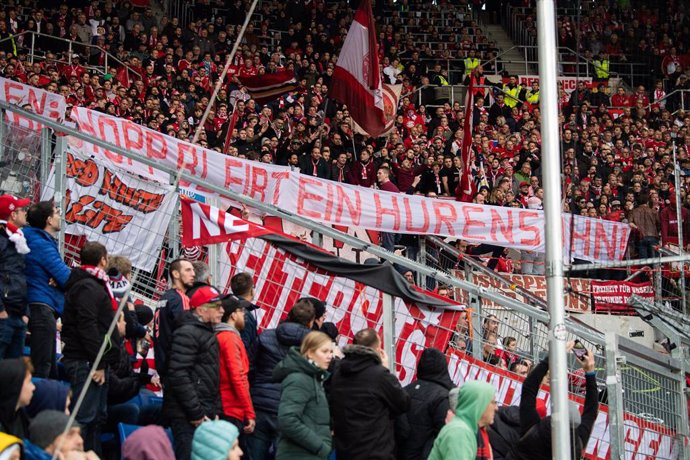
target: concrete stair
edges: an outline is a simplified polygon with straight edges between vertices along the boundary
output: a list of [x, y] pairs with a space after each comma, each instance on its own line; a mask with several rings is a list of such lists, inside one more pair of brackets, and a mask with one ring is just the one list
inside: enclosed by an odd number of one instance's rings
[[511, 39], [501, 25], [483, 25], [483, 29], [491, 41], [495, 41], [499, 50], [500, 60], [503, 64], [504, 69], [511, 74], [536, 74], [537, 71], [534, 65], [525, 65], [525, 56], [518, 48], [514, 48], [515, 44]]

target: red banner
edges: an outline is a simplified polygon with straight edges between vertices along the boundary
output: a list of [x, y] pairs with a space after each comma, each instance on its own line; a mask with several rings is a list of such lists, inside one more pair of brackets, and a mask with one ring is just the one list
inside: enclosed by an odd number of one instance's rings
[[[381, 291], [361, 283], [329, 273], [285, 252], [264, 240], [252, 238], [247, 240], [228, 243], [220, 256], [219, 264], [223, 270], [219, 276], [220, 284], [228, 291], [230, 278], [239, 272], [250, 272], [254, 278], [256, 295], [255, 302], [261, 309], [257, 311], [260, 329], [274, 328], [287, 314], [290, 308], [300, 297], [311, 296], [324, 300], [328, 306], [326, 320], [335, 323], [341, 335], [340, 345], [346, 345], [357, 331], [366, 328], [382, 329], [383, 297]], [[445, 351], [457, 319], [458, 311], [407, 304], [397, 297], [394, 302], [396, 349], [395, 359], [398, 364], [398, 376], [405, 385], [413, 380], [416, 372], [416, 364], [424, 349], [432, 346]], [[434, 296], [429, 291], [424, 294]]]
[[650, 282], [642, 283], [636, 283], [621, 281], [597, 281], [593, 280], [591, 283], [591, 290], [595, 313], [609, 313], [627, 315], [636, 315], [635, 310], [627, 304], [633, 294], [643, 298], [654, 299], [654, 291]]
[[[680, 447], [673, 431], [660, 424], [652, 423], [628, 413], [624, 413], [625, 424], [624, 428], [625, 458], [680, 459]], [[505, 370], [491, 366], [453, 349], [449, 349], [449, 370], [452, 380], [459, 385], [468, 380], [480, 380], [493, 384], [497, 389], [496, 399], [499, 405], [519, 405], [522, 390], [523, 378]], [[598, 415], [583, 457], [591, 460], [610, 459], [609, 423], [608, 407], [600, 404]], [[543, 401], [549, 412], [549, 386], [542, 386], [537, 398]], [[582, 407], [584, 403], [584, 397], [571, 394], [570, 398]]]
[[[588, 312], [590, 308], [590, 279], [572, 278], [568, 280], [571, 290], [565, 298], [565, 307], [568, 311], [580, 313]], [[546, 302], [546, 276], [534, 275], [502, 274], [512, 285], [541, 298]], [[528, 299], [524, 298], [517, 290], [513, 290], [508, 286], [487, 275], [473, 274], [472, 282], [478, 286], [493, 291], [499, 292], [505, 296], [529, 303]], [[455, 299], [464, 304], [469, 304], [467, 292], [456, 288]], [[491, 309], [503, 307], [487, 299], [482, 299], [482, 307]], [[464, 271], [457, 270], [455, 276], [464, 280]]]
[[182, 233], [181, 240], [184, 247], [199, 246], [264, 235], [272, 232], [260, 226], [236, 217], [223, 211], [216, 207], [194, 201], [184, 195], [180, 195], [182, 222]]

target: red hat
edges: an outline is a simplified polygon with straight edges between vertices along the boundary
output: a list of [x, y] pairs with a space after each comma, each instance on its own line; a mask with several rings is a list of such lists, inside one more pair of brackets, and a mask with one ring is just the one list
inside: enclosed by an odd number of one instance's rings
[[20, 208], [28, 206], [31, 202], [31, 200], [27, 198], [18, 198], [12, 195], [2, 195], [0, 198], [0, 219], [4, 220], [8, 219], [11, 213]]
[[520, 182], [519, 186], [520, 188], [525, 186], [529, 186], [531, 185], [527, 182], [525, 181], [521, 181], [523, 182]]
[[190, 298], [190, 305], [192, 308], [196, 308], [206, 304], [220, 301], [222, 297], [218, 290], [211, 286], [202, 286], [194, 291]]

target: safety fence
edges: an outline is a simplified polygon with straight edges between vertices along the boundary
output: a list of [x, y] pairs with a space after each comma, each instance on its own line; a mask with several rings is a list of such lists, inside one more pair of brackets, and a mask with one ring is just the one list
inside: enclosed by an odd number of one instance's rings
[[[549, 348], [548, 314], [535, 298], [518, 297], [510, 286], [499, 289], [481, 288], [471, 278], [487, 274], [468, 262], [461, 277], [455, 276], [456, 264], [434, 265], [429, 258], [424, 265], [377, 248], [375, 237], [366, 242], [307, 219], [285, 213], [203, 179], [192, 178], [185, 170], [180, 174], [132, 149], [126, 150], [0, 102], [3, 122], [0, 126], [0, 190], [44, 199], [53, 196], [62, 204], [65, 258], [77, 262], [78, 249], [85, 238], [102, 240], [112, 254], [127, 255], [135, 264], [134, 296], [153, 306], [167, 285], [166, 266], [179, 255], [210, 263], [213, 283], [227, 291], [230, 278], [238, 272], [251, 272], [255, 279], [261, 327], [274, 327], [298, 297], [311, 296], [323, 298], [328, 306], [326, 321], [335, 323], [341, 335], [339, 343], [344, 346], [356, 331], [367, 326], [380, 329], [403, 383], [413, 380], [417, 359], [425, 347], [433, 346], [448, 352], [454, 377], [458, 383], [470, 378], [482, 378], [511, 387], [510, 393], [502, 393], [502, 403], [516, 403], [522, 378], [504, 369], [507, 365], [492, 356], [507, 357], [485, 331], [494, 329], [500, 338], [516, 337], [515, 357], [533, 362], [543, 357]], [[608, 458], [624, 452], [661, 458], [683, 458], [687, 423], [687, 404], [682, 360], [645, 351], [621, 338], [617, 347], [607, 346], [606, 337], [571, 318], [566, 323], [569, 339], [578, 338], [595, 353], [602, 399], [610, 404], [600, 412], [588, 450], [588, 458]], [[181, 223], [179, 191], [224, 210], [246, 204], [263, 213], [263, 222], [288, 233], [306, 233], [318, 247], [327, 236], [335, 243], [380, 257], [419, 274], [418, 284], [427, 285], [427, 279], [451, 287], [452, 305], [465, 303], [469, 310], [462, 314], [459, 307], [437, 308], [386, 294], [366, 283], [332, 272], [272, 241], [260, 238], [196, 247], [183, 247], [180, 239]], [[24, 123], [24, 118], [11, 122], [6, 117], [7, 108], [59, 131], [60, 136]], [[571, 360], [573, 399], [583, 389], [575, 360]], [[614, 443], [608, 425], [624, 429], [624, 436]], [[102, 155], [84, 155], [93, 145], [100, 146]], [[624, 395], [618, 406], [605, 390], [610, 394]], [[440, 298], [426, 293], [430, 305]], [[143, 168], [148, 170], [147, 179], [136, 173]], [[150, 149], [160, 148], [160, 144], [151, 144]]]

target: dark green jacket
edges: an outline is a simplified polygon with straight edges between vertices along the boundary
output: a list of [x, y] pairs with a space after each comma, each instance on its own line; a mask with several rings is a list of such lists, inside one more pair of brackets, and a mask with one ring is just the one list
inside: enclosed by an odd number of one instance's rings
[[331, 449], [332, 443], [330, 421], [330, 413], [322, 382], [329, 376], [328, 372], [315, 366], [300, 354], [297, 347], [292, 347], [285, 358], [274, 368], [273, 377], [274, 381], [282, 383], [282, 393], [278, 413], [279, 428], [281, 433], [278, 444], [276, 460], [291, 460], [327, 459]]

